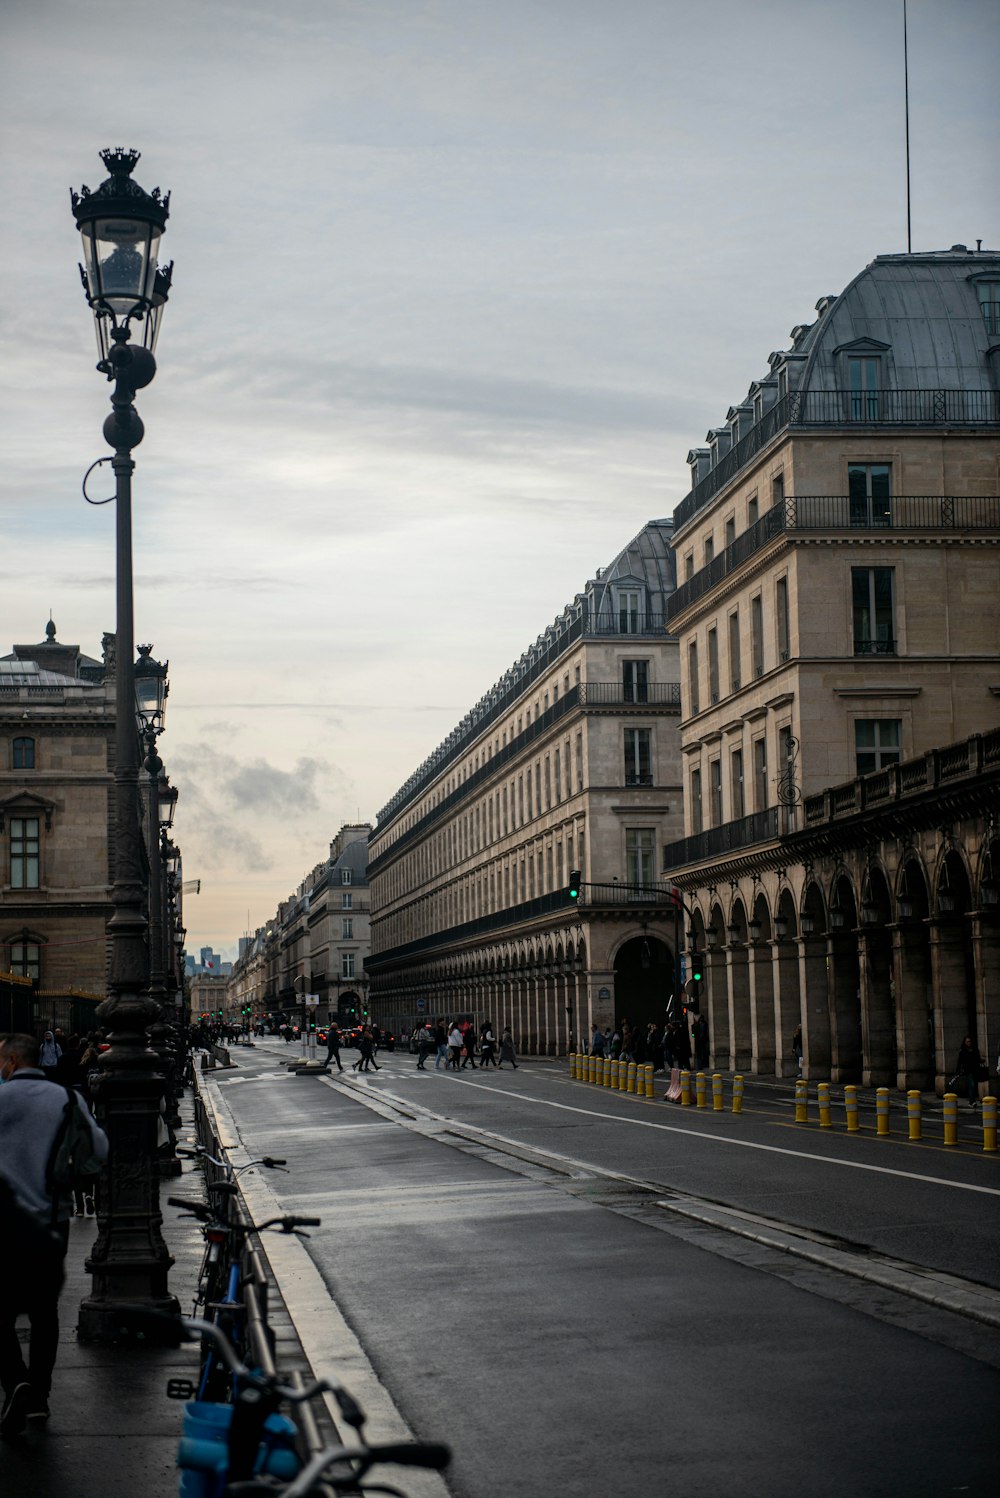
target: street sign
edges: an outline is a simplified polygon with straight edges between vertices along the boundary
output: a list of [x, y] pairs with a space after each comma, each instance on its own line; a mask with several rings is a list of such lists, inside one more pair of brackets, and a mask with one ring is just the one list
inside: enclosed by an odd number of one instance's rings
[[682, 984], [686, 981], [687, 973], [687, 960], [685, 954], [680, 954], [679, 959], [679, 976]]
[[418, 1013], [424, 1013], [426, 1010], [426, 999], [422, 998], [418, 998], [416, 1001], [416, 1009]]
[[319, 994], [304, 994], [304, 1003], [308, 1006], [317, 1006], [319, 1002]]

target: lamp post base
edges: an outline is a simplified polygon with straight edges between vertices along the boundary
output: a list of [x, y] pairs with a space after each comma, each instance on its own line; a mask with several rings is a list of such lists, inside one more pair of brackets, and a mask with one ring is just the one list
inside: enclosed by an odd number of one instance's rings
[[[161, 1295], [137, 1294], [130, 1296], [127, 1287], [122, 1286], [119, 1294], [105, 1297], [91, 1296], [80, 1303], [76, 1335], [81, 1343], [113, 1344], [135, 1339], [139, 1334], [146, 1342], [176, 1345], [176, 1332], [164, 1324], [162, 1338], [158, 1336], [155, 1317], [141, 1320], [141, 1334], [130, 1321], [129, 1316], [137, 1311], [158, 1313], [165, 1316], [178, 1317], [182, 1312], [176, 1297], [166, 1293]], [[166, 1273], [163, 1269], [164, 1292]]]

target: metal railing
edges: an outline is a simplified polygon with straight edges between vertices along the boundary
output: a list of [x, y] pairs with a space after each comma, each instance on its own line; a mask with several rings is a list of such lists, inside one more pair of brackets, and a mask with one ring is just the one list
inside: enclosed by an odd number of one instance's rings
[[868, 807], [881, 805], [932, 790], [944, 782], [980, 775], [985, 769], [1000, 765], [1000, 728], [981, 735], [975, 735], [958, 743], [930, 751], [919, 758], [887, 767], [805, 798], [803, 804], [804, 825], [808, 829], [862, 812]]
[[903, 531], [1000, 532], [1000, 496], [891, 496], [879, 501], [866, 497], [836, 496], [791, 496], [773, 507], [702, 568], [678, 586], [667, 602], [667, 623], [726, 578], [778, 536], [788, 532], [892, 530]]
[[618, 682], [588, 682], [580, 684], [581, 702], [588, 706], [680, 706], [680, 682], [636, 684], [629, 686]]
[[689, 836], [665, 847], [662, 856], [662, 872], [777, 838], [779, 822], [779, 807], [772, 807]]
[[949, 390], [917, 389], [859, 393], [847, 390], [792, 392], [780, 399], [689, 493], [674, 510], [675, 533], [757, 455], [781, 431], [790, 426], [1000, 426], [1000, 392], [993, 390]]

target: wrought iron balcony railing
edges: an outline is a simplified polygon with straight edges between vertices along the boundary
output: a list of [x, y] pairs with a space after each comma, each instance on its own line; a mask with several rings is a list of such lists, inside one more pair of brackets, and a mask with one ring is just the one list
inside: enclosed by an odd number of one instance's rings
[[789, 427], [859, 426], [972, 427], [1000, 425], [1000, 391], [992, 390], [890, 390], [861, 394], [847, 390], [793, 392], [779, 400], [691, 491], [674, 510], [675, 530], [679, 529], [753, 459], [778, 433]]
[[680, 706], [680, 686], [679, 682], [637, 684], [627, 685], [619, 682], [588, 682], [580, 684], [581, 702], [588, 706], [619, 706], [623, 705]]
[[667, 873], [676, 868], [735, 851], [777, 838], [779, 834], [779, 807], [772, 807], [697, 833], [666, 846], [662, 854], [662, 872]]
[[877, 501], [867, 497], [837, 496], [791, 496], [774, 506], [707, 564], [678, 586], [667, 602], [668, 625], [691, 604], [736, 571], [777, 536], [789, 532], [892, 530], [899, 531], [1000, 532], [1000, 496], [975, 495], [971, 496], [893, 496]]

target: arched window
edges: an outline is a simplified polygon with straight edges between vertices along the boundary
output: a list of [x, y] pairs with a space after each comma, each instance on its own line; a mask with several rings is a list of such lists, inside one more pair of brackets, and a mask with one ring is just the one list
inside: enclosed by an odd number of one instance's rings
[[30, 737], [17, 737], [13, 741], [12, 769], [35, 769], [35, 740]]

